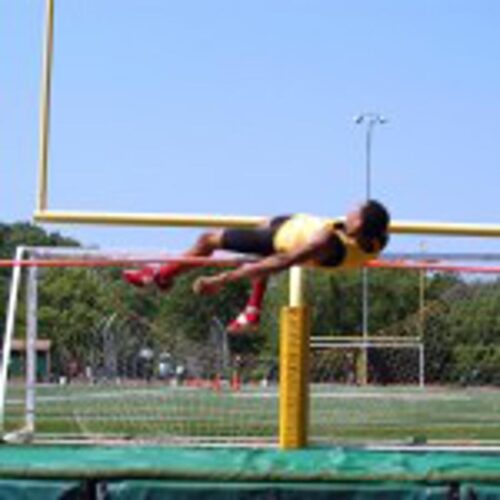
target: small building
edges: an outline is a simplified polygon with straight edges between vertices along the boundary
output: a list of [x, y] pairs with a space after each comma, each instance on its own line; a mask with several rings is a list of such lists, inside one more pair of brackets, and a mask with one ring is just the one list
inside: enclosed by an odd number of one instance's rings
[[[36, 350], [36, 377], [38, 381], [49, 379], [51, 368], [51, 347], [52, 341], [47, 339], [38, 339], [35, 344]], [[16, 378], [22, 378], [25, 376], [26, 366], [26, 341], [23, 339], [15, 339], [12, 341], [11, 352], [11, 358], [9, 368], [10, 376]]]

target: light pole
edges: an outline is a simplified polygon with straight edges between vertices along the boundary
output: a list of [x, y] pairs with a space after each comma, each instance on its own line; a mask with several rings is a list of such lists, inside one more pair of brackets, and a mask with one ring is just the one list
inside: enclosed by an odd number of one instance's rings
[[[356, 116], [354, 120], [357, 125], [365, 124], [365, 171], [366, 175], [365, 179], [366, 183], [365, 185], [366, 189], [365, 194], [367, 201], [371, 196], [372, 174], [372, 146], [373, 132], [376, 125], [381, 125], [386, 124], [388, 120], [379, 113], [371, 112], [367, 112]], [[367, 371], [368, 359], [367, 352], [369, 312], [369, 293], [368, 270], [365, 266], [362, 271], [362, 331], [364, 347], [362, 351], [361, 368], [361, 383], [366, 385], [368, 377]]]

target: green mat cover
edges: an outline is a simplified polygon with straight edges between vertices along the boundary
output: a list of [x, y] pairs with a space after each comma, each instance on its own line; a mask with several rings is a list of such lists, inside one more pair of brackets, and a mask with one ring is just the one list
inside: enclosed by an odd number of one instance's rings
[[6, 446], [0, 447], [0, 478], [60, 478], [74, 479], [127, 478], [220, 481], [292, 481], [296, 482], [353, 481], [500, 481], [500, 454], [491, 453], [417, 452], [375, 451], [340, 448], [322, 448], [283, 452], [278, 450], [248, 449], [201, 449], [136, 446], [108, 447], [78, 446]]

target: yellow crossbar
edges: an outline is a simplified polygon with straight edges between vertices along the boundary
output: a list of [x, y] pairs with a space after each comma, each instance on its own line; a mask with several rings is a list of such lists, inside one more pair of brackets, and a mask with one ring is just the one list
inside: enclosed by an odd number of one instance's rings
[[[175, 227], [231, 227], [250, 228], [258, 225], [265, 221], [267, 217], [259, 216], [207, 215], [197, 214], [155, 213], [115, 213], [80, 211], [37, 210], [34, 214], [35, 221], [49, 223], [61, 223], [107, 225], [149, 226], [164, 227], [170, 226]], [[427, 222], [405, 221], [394, 221], [390, 227], [390, 232], [394, 234], [424, 234], [440, 236], [500, 237], [500, 224], [468, 223]], [[341, 221], [341, 217], [334, 219]]]
[[36, 222], [104, 225], [137, 226], [162, 227], [231, 227], [248, 228], [255, 227], [267, 219], [265, 217], [249, 216], [211, 215], [194, 214], [158, 213], [110, 213], [92, 212], [39, 210], [34, 213], [34, 219]]

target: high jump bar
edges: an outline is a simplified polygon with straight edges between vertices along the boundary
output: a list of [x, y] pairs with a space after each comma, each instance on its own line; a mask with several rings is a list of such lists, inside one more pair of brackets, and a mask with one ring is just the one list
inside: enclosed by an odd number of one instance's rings
[[424, 271], [473, 273], [483, 273], [500, 274], [500, 266], [482, 265], [459, 265], [436, 262], [429, 262], [424, 260], [420, 261], [391, 261], [383, 259], [379, 260], [373, 260], [366, 263], [364, 267], [376, 269], [389, 269], [396, 270], [400, 269], [409, 270], [417, 270]]
[[[265, 217], [257, 216], [208, 215], [196, 214], [161, 213], [144, 213], [73, 211], [45, 210], [35, 210], [34, 215], [35, 222], [50, 223], [61, 223], [128, 226], [165, 227], [227, 227], [250, 228], [255, 227], [266, 221]], [[430, 222], [422, 221], [393, 221], [390, 226], [391, 234], [450, 236], [475, 237], [500, 237], [500, 224], [469, 223]], [[333, 220], [340, 221], [344, 218], [340, 217]]]
[[156, 258], [104, 258], [72, 259], [56, 258], [52, 259], [48, 258], [39, 259], [33, 258], [21, 260], [15, 259], [0, 259], [0, 268], [20, 267], [23, 268], [38, 267], [45, 268], [88, 268], [117, 267], [157, 265], [166, 263], [185, 264], [191, 267], [236, 267], [254, 262], [256, 259], [242, 258], [227, 258], [207, 257], [185, 256], [165, 256]]
[[[22, 268], [39, 267], [44, 268], [107, 267], [118, 267], [137, 266], [158, 265], [168, 263], [184, 264], [191, 267], [236, 267], [257, 262], [255, 258], [241, 257], [235, 257], [229, 258], [174, 255], [166, 255], [161, 257], [141, 258], [134, 257], [128, 258], [60, 258], [33, 258], [21, 260], [17, 259], [0, 259], [0, 268], [18, 267]], [[418, 262], [402, 261], [392, 261], [384, 259], [370, 261], [364, 265], [369, 268], [453, 272], [485, 273], [500, 274], [500, 266], [484, 266], [456, 265], [422, 261]]]

